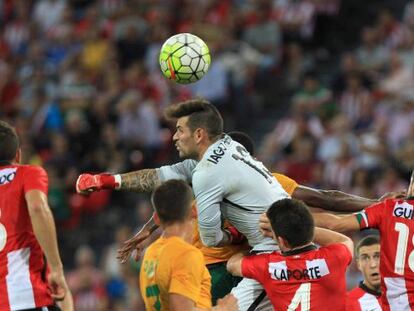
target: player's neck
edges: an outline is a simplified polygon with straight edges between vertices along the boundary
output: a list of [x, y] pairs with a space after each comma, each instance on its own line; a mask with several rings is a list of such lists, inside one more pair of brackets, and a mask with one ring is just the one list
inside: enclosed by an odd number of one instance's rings
[[193, 224], [190, 220], [182, 223], [176, 223], [165, 227], [164, 230], [162, 237], [165, 238], [175, 237], [179, 237], [181, 238], [188, 243], [192, 243], [193, 235]]
[[312, 242], [307, 244], [291, 248], [292, 247], [281, 247], [282, 254], [285, 256], [288, 256], [297, 254], [311, 250], [315, 249], [316, 247]]
[[376, 287], [364, 281], [363, 280], [360, 284], [360, 287], [367, 292], [377, 296], [381, 295], [381, 290], [380, 286]]
[[201, 145], [199, 147], [199, 155], [197, 160], [200, 162], [208, 148], [222, 138], [223, 138], [223, 135], [219, 135], [213, 138], [214, 139], [209, 140]]

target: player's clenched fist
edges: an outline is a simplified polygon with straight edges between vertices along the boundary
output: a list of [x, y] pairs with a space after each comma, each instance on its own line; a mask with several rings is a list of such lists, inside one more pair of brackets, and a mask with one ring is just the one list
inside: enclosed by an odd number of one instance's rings
[[78, 178], [76, 182], [76, 191], [81, 194], [88, 194], [92, 192], [101, 190], [106, 189], [115, 189], [119, 188], [120, 184], [120, 175], [113, 175], [104, 173], [102, 174], [95, 174], [97, 175], [89, 174], [81, 174]]

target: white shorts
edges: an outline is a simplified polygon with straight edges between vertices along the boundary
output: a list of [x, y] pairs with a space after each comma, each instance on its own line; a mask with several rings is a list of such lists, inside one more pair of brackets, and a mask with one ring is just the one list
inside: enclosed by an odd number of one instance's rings
[[[261, 284], [255, 280], [246, 278], [243, 278], [236, 287], [232, 289], [231, 293], [236, 297], [238, 301], [239, 311], [247, 311], [249, 308], [262, 293], [264, 290]], [[270, 301], [266, 294], [259, 304], [254, 310], [257, 311], [272, 311], [274, 310]]]
[[[264, 289], [260, 283], [253, 279], [243, 278], [236, 287], [232, 289], [231, 293], [238, 299], [239, 311], [274, 311], [273, 307], [270, 301], [265, 293]], [[261, 244], [257, 245], [252, 249], [251, 254], [269, 253], [275, 251], [280, 250], [279, 246], [271, 239], [267, 239]], [[265, 296], [260, 300], [260, 302], [256, 308], [249, 309], [256, 301], [261, 294]]]

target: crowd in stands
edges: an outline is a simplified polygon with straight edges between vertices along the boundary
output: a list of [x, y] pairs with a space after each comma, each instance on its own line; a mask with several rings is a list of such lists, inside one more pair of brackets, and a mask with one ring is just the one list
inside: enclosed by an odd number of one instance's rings
[[[354, 44], [339, 55], [328, 55], [333, 61], [328, 69], [320, 66], [320, 54], [330, 52], [314, 45], [313, 39], [322, 31], [316, 23], [320, 16], [335, 16], [340, 13], [342, 2], [326, 0], [63, 0], [0, 0], [0, 118], [16, 126], [23, 150], [24, 162], [44, 166], [49, 174], [50, 188], [49, 200], [57, 221], [62, 255], [78, 311], [143, 310], [138, 287], [138, 262], [119, 266], [115, 257], [118, 246], [151, 216], [152, 210], [146, 195], [105, 191], [86, 197], [75, 194], [75, 179], [82, 172], [122, 172], [165, 164], [178, 159], [171, 142], [173, 128], [163, 118], [162, 109], [171, 103], [195, 96], [204, 97], [216, 105], [224, 115], [227, 130], [254, 130], [252, 124], [260, 124], [260, 115], [275, 112], [274, 127], [263, 139], [258, 156], [273, 171], [284, 173], [299, 183], [313, 187], [336, 189], [375, 199], [386, 192], [404, 190], [414, 164], [414, 2], [408, 2], [401, 15], [384, 7], [377, 7], [375, 18], [366, 22], [354, 36]], [[164, 40], [178, 32], [195, 33], [206, 41], [212, 53], [212, 64], [208, 74], [196, 84], [181, 86], [164, 79], [158, 67], [158, 52]], [[359, 276], [356, 271], [350, 272], [350, 288], [357, 283]], [[280, 98], [274, 96], [273, 89], [283, 89], [285, 96]]]

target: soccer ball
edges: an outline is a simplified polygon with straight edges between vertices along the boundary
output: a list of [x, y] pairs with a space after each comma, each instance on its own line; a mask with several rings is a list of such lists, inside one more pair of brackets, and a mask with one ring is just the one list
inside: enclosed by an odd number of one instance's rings
[[188, 84], [199, 80], [205, 75], [209, 68], [211, 61], [211, 59], [208, 47], [204, 41], [195, 35], [188, 33], [180, 33], [169, 38], [163, 45], [160, 52], [159, 62], [161, 70], [164, 76], [181, 84]]

